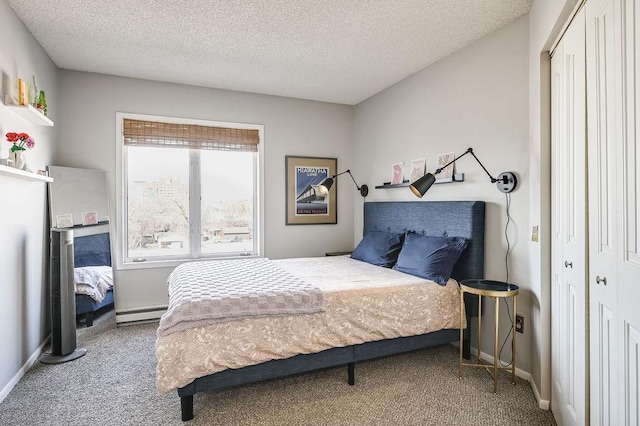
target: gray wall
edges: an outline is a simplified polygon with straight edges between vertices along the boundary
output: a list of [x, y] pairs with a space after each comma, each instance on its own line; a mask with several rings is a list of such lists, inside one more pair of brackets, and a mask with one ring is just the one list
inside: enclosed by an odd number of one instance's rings
[[[353, 248], [353, 200], [357, 193], [347, 177], [341, 180], [338, 195], [338, 225], [322, 225], [285, 226], [285, 155], [302, 155], [338, 158], [338, 169], [352, 168], [353, 107], [349, 106], [221, 90], [71, 71], [61, 71], [60, 84], [61, 108], [64, 112], [59, 128], [60, 139], [57, 165], [106, 170], [109, 188], [111, 216], [119, 230], [119, 216], [115, 213], [116, 181], [116, 112], [123, 112], [264, 125], [264, 196], [265, 256], [273, 258], [312, 256], [322, 255], [326, 252]], [[167, 305], [166, 278], [173, 267], [164, 268], [116, 270], [116, 311], [122, 313]]]
[[[434, 171], [437, 154], [454, 151], [458, 156], [470, 146], [494, 177], [503, 171], [514, 171], [518, 178], [518, 187], [512, 194], [510, 235], [511, 247], [509, 280], [521, 286], [517, 310], [529, 318], [529, 302], [532, 284], [529, 277], [527, 241], [530, 236], [528, 217], [529, 188], [528, 153], [528, 17], [524, 17], [474, 43], [374, 96], [356, 107], [355, 122], [354, 165], [360, 171], [359, 178], [374, 186], [390, 180], [392, 163], [403, 162], [407, 171], [412, 159], [425, 157], [428, 171]], [[456, 171], [465, 173], [465, 182], [434, 185], [422, 200], [483, 200], [487, 202], [486, 247], [487, 252], [485, 278], [504, 281], [506, 244], [504, 233], [506, 218], [506, 196], [497, 190], [472, 156], [468, 155], [456, 162]], [[397, 200], [404, 201], [419, 200], [406, 188], [392, 189], [372, 189], [369, 199], [373, 201]], [[517, 336], [517, 368], [530, 372], [530, 332]], [[484, 314], [483, 351], [492, 354], [493, 310]], [[356, 241], [361, 237], [362, 217], [360, 204], [356, 202], [355, 235]], [[510, 323], [502, 304], [500, 343], [504, 341]], [[512, 356], [507, 344], [501, 358], [508, 362]]]
[[[46, 183], [29, 181], [0, 174], [0, 343], [0, 401], [4, 398], [24, 372], [36, 359], [40, 346], [49, 334], [47, 269], [48, 259], [48, 229], [46, 203]], [[18, 77], [26, 79], [35, 74], [37, 86], [46, 91], [50, 118], [55, 122], [60, 118], [57, 85], [57, 68], [24, 26], [4, 0], [0, 0], [0, 38], [2, 46], [0, 50], [0, 68], [2, 75], [2, 99], [13, 87]], [[9, 132], [26, 132], [35, 139], [35, 147], [27, 151], [27, 163], [32, 170], [42, 169], [55, 158], [57, 146], [56, 127], [42, 127], [31, 124], [7, 108], [1, 103], [0, 108], [0, 157], [6, 158], [10, 147], [4, 135]]]
[[[28, 163], [34, 170], [52, 164], [108, 170], [110, 197], [115, 197], [115, 111], [133, 112], [265, 124], [266, 181], [271, 184], [265, 195], [266, 255], [274, 258], [321, 254], [325, 250], [348, 250], [361, 236], [362, 200], [341, 181], [338, 226], [284, 227], [284, 154], [339, 157], [339, 170], [351, 167], [358, 182], [371, 186], [369, 200], [415, 200], [404, 190], [377, 190], [372, 187], [390, 179], [390, 163], [425, 157], [431, 170], [438, 152], [461, 152], [471, 145], [492, 173], [513, 169], [519, 176], [519, 187], [513, 194], [513, 233], [512, 280], [525, 288], [519, 310], [530, 318], [525, 335], [518, 335], [519, 366], [531, 372], [535, 395], [548, 405], [551, 394], [550, 360], [549, 207], [550, 176], [549, 163], [548, 49], [576, 0], [535, 0], [529, 18], [525, 18], [490, 35], [355, 107], [343, 106], [66, 71], [59, 71], [4, 1], [0, 0], [0, 65], [5, 95], [7, 78], [36, 74], [39, 87], [46, 88], [51, 119], [57, 123], [53, 129], [33, 126], [0, 105], [0, 132], [24, 131], [36, 137], [36, 149], [28, 151]], [[8, 343], [0, 349], [0, 400], [5, 396], [48, 334], [47, 257], [48, 240], [44, 184], [0, 176], [0, 264], [2, 297], [0, 301], [0, 340]], [[433, 187], [424, 199], [481, 199], [488, 200], [487, 247], [493, 250], [487, 260], [487, 278], [503, 279], [502, 259], [505, 247], [502, 232], [504, 221], [504, 200], [471, 158], [459, 162], [457, 170], [466, 174], [467, 182]], [[166, 304], [163, 282], [170, 269], [118, 271], [118, 306], [123, 309]], [[532, 225], [540, 225], [540, 243], [529, 241]], [[57, 73], [62, 74], [61, 91], [57, 86]]]

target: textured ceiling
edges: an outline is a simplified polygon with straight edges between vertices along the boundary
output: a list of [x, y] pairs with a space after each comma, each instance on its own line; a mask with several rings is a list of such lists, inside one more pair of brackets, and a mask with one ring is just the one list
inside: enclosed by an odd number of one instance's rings
[[472, 42], [528, 13], [533, 0], [181, 0], [7, 0], [10, 5], [59, 68], [242, 91], [354, 105]]

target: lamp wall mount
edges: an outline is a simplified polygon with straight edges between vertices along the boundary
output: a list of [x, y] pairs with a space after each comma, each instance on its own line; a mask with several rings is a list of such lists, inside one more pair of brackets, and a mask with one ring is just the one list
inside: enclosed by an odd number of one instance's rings
[[499, 191], [505, 193], [510, 193], [516, 188], [517, 184], [517, 179], [514, 173], [510, 172], [503, 172], [498, 175], [496, 184]]

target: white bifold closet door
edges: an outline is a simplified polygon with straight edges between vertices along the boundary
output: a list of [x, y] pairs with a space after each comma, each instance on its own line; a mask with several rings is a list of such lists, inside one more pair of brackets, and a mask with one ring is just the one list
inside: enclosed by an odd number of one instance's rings
[[585, 17], [583, 8], [577, 14], [554, 51], [552, 59], [552, 376], [552, 399], [551, 408], [559, 425], [586, 425], [586, 384], [587, 368], [586, 364], [587, 296], [586, 275], [587, 271], [586, 256], [587, 251], [586, 230], [586, 116], [585, 70]]
[[588, 123], [589, 247], [590, 272], [589, 277], [590, 307], [590, 339], [591, 421], [593, 425], [610, 426], [618, 425], [617, 390], [614, 380], [617, 375], [617, 338], [615, 330], [615, 312], [617, 303], [616, 254], [616, 216], [619, 208], [616, 204], [615, 171], [616, 156], [615, 151], [616, 125], [616, 97], [614, 60], [615, 46], [613, 0], [590, 0], [586, 6], [587, 19], [586, 32], [587, 36], [588, 110]]
[[640, 117], [640, 71], [638, 62], [640, 58], [640, 10], [636, 0], [588, 0], [586, 8], [586, 35], [588, 120], [589, 232], [590, 350], [590, 393], [591, 425], [640, 425], [640, 371], [640, 151], [638, 144]]
[[640, 142], [640, 3], [635, 0], [619, 0], [619, 7], [615, 7], [617, 19], [621, 22], [621, 42], [622, 60], [621, 81], [618, 86], [621, 91], [622, 125], [621, 135], [616, 146], [616, 192], [618, 209], [616, 211], [617, 225], [617, 289], [618, 299], [617, 312], [618, 344], [619, 350], [617, 360], [620, 370], [617, 382], [618, 394], [619, 424], [640, 426]]

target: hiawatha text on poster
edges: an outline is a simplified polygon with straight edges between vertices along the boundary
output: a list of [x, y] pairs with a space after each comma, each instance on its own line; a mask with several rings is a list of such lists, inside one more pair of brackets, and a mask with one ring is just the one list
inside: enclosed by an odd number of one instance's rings
[[319, 192], [318, 185], [328, 177], [329, 167], [319, 167], [295, 166], [295, 173], [296, 203], [296, 216], [325, 216], [329, 214], [329, 195], [324, 195]]

